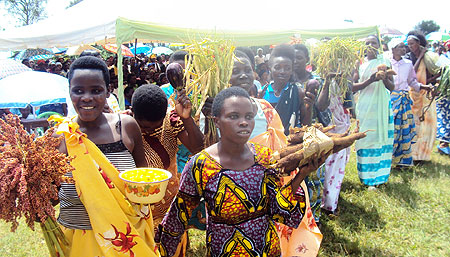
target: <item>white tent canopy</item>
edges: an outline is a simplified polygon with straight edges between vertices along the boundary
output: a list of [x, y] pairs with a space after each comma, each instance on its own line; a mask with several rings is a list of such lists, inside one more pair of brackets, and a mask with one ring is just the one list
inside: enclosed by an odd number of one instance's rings
[[[216, 33], [230, 39], [234, 40], [235, 44], [244, 46], [286, 43], [295, 37], [304, 39], [313, 38], [320, 38], [324, 36], [362, 37], [379, 32], [376, 26], [365, 27], [361, 24], [355, 24], [333, 19], [342, 3], [337, 1], [329, 2], [326, 7], [320, 0], [307, 4], [303, 1], [293, 0], [251, 0], [246, 1], [238, 0], [217, 1], [203, 0], [176, 0], [161, 2], [138, 0], [85, 0], [59, 14], [38, 23], [8, 31], [0, 32], [0, 50], [15, 50], [29, 48], [67, 47], [76, 45], [97, 43], [104, 44], [118, 41], [119, 45], [137, 39], [141, 42], [157, 41], [172, 42], [177, 42], [189, 41], [190, 37]], [[122, 56], [119, 51], [118, 57], [119, 83], [119, 101], [123, 109]], [[358, 0], [348, 0], [354, 4], [359, 4]]]
[[89, 44], [107, 38], [111, 38], [115, 36], [115, 25], [116, 15], [102, 11], [102, 4], [104, 5], [106, 1], [100, 1], [86, 0], [60, 13], [45, 20], [40, 21], [34, 24], [5, 31], [0, 33], [0, 50], [15, 50], [31, 48], [40, 48], [65, 47], [83, 44]]
[[[141, 0], [86, 0], [58, 14], [47, 19], [31, 25], [0, 32], [0, 50], [14, 50], [30, 48], [38, 48], [65, 47], [83, 44], [97, 43], [102, 44], [114, 42], [116, 33], [116, 21], [121, 17], [131, 20], [151, 23], [170, 27], [185, 28], [186, 32], [194, 30], [208, 30], [220, 33], [237, 32], [250, 34], [254, 32], [270, 34], [275, 31], [288, 31], [293, 35], [298, 30], [346, 29], [364, 26], [360, 24], [356, 25], [347, 22], [334, 20], [332, 15], [327, 15], [324, 11], [314, 12], [301, 1], [282, 0], [275, 2], [266, 0], [254, 1], [231, 0], [225, 1], [195, 0], [176, 0], [161, 2]], [[156, 35], [153, 41], [159, 40]]]

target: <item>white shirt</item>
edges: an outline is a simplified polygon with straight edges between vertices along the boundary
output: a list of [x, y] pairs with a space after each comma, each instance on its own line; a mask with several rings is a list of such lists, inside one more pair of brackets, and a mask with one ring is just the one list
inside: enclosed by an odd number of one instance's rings
[[393, 57], [390, 61], [391, 61], [392, 69], [397, 73], [394, 77], [395, 90], [400, 91], [408, 91], [410, 86], [412, 88], [417, 92], [421, 91], [420, 90], [420, 84], [417, 80], [416, 74], [413, 66], [411, 61], [403, 58], [397, 62]]

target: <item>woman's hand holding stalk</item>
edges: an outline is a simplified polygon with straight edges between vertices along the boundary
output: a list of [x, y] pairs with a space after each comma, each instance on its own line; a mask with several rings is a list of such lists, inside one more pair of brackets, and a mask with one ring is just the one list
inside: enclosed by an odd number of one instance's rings
[[175, 91], [177, 92], [177, 98], [175, 108], [177, 113], [180, 117], [183, 120], [187, 119], [192, 118], [191, 116], [192, 104], [189, 98], [189, 97], [186, 96], [186, 91], [187, 90], [183, 89], [179, 91]]

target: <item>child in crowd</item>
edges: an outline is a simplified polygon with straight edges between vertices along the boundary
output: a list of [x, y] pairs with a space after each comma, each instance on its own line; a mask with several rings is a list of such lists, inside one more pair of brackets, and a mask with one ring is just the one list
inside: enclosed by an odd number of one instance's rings
[[24, 108], [20, 108], [19, 110], [21, 114], [20, 117], [22, 119], [35, 119], [35, 117], [33, 113], [32, 112], [32, 106], [30, 105], [28, 105]]
[[131, 86], [127, 86], [124, 90], [124, 96], [125, 104], [125, 108], [128, 109], [131, 107], [131, 100], [134, 93], [134, 88]]
[[314, 92], [309, 92], [304, 90], [295, 84], [292, 79], [295, 55], [295, 49], [290, 45], [278, 45], [273, 50], [270, 56], [269, 65], [273, 81], [265, 86], [262, 90], [260, 96], [274, 106], [280, 116], [286, 135], [289, 134], [289, 127], [297, 127], [303, 125], [310, 125], [312, 117], [312, 110], [315, 100]]

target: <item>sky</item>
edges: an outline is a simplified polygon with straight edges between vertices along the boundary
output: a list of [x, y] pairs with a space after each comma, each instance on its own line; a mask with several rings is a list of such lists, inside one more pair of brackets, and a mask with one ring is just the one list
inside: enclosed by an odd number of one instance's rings
[[[276, 10], [281, 12], [286, 6], [295, 5], [298, 10], [299, 19], [311, 21], [319, 27], [329, 26], [329, 19], [340, 21], [345, 27], [346, 21], [352, 21], [353, 26], [362, 26], [383, 25], [388, 27], [397, 29], [406, 34], [409, 31], [413, 29], [416, 24], [423, 20], [433, 20], [441, 27], [441, 31], [450, 32], [450, 9], [447, 7], [449, 2], [444, 0], [424, 1], [379, 0], [373, 1], [349, 0], [314, 0], [310, 1], [294, 0], [247, 0], [245, 3], [246, 7], [254, 5], [256, 17], [261, 17], [270, 23], [270, 13]], [[70, 3], [70, 0], [48, 0], [46, 10], [49, 17], [59, 12], [64, 11], [65, 7]], [[0, 23], [0, 28], [13, 29], [15, 25], [14, 19], [9, 16], [4, 9], [4, 6], [0, 6], [0, 16], [2, 20]], [[216, 0], [217, 5], [224, 4], [233, 4], [228, 0]], [[279, 2], [286, 2], [285, 6], [281, 6]], [[147, 1], [150, 3], [156, 3], [152, 1]], [[133, 11], [131, 7], [127, 9]], [[107, 11], [105, 5], [105, 10], [98, 11]], [[185, 0], [186, 3], [191, 0]], [[130, 1], [124, 1], [126, 4]], [[244, 6], [241, 2], [240, 6]], [[170, 15], [169, 11], [166, 15]]]
[[[419, 1], [415, 0], [405, 1], [394, 0], [386, 1], [370, 1], [371, 7], [369, 7], [369, 1], [349, 1], [343, 0], [342, 3], [350, 2], [353, 7], [349, 7], [351, 11], [346, 14], [351, 19], [355, 21], [359, 21], [366, 24], [385, 25], [389, 27], [395, 28], [406, 34], [409, 31], [413, 29], [416, 24], [423, 20], [433, 20], [441, 27], [441, 31], [445, 31], [450, 32], [450, 10], [448, 7], [449, 1], [440, 0], [426, 1]], [[368, 9], [370, 8], [375, 11], [367, 12], [357, 11], [363, 9]], [[346, 11], [340, 10], [339, 14]]]

